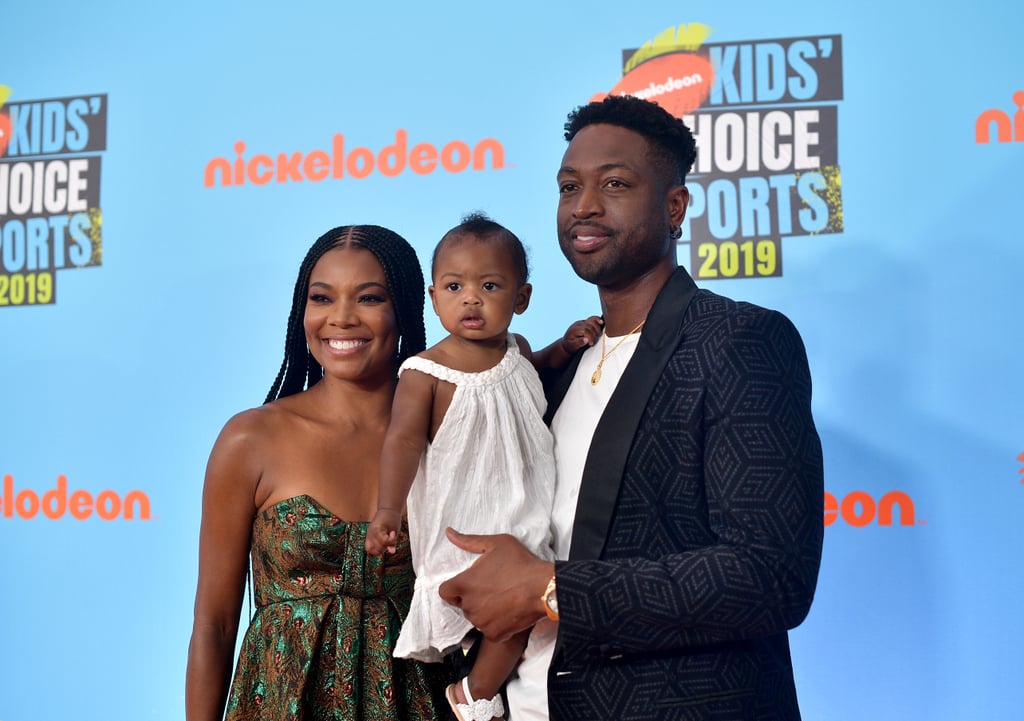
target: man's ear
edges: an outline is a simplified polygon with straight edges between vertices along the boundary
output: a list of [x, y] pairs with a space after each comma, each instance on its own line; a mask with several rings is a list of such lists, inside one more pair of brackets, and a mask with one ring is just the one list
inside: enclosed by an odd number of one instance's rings
[[689, 193], [685, 185], [679, 185], [669, 188], [666, 198], [667, 207], [671, 221], [672, 227], [678, 227], [682, 225], [684, 219], [689, 205], [690, 197]]
[[532, 292], [532, 285], [528, 283], [524, 283], [519, 287], [514, 308], [514, 314], [522, 314], [528, 307]]

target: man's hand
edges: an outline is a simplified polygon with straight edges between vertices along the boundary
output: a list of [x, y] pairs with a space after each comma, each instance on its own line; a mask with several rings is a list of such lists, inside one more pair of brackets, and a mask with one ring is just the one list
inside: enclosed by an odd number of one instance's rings
[[448, 527], [446, 531], [448, 539], [459, 548], [482, 555], [467, 570], [442, 583], [439, 592], [443, 599], [461, 608], [467, 619], [490, 640], [505, 641], [516, 633], [529, 628], [545, 614], [541, 598], [549, 580], [554, 574], [554, 564], [541, 560], [525, 549], [519, 541], [510, 535], [477, 535], [461, 534]]

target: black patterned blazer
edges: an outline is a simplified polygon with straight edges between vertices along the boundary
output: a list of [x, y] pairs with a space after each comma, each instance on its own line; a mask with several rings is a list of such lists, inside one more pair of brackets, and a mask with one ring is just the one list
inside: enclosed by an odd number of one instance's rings
[[[820, 443], [811, 414], [811, 381], [803, 343], [792, 323], [780, 313], [697, 289], [689, 275], [680, 267], [656, 299], [632, 357], [595, 431], [582, 479], [569, 560], [555, 563], [561, 622], [548, 682], [551, 721], [648, 719], [799, 720], [787, 631], [805, 619], [815, 590], [823, 535], [823, 469]], [[577, 366], [578, 359], [549, 385], [549, 417], [558, 408]]]

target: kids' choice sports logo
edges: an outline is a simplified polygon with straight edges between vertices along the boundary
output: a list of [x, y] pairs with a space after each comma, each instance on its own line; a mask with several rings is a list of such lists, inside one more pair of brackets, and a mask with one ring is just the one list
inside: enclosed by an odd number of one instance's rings
[[439, 146], [427, 141], [411, 140], [406, 129], [397, 129], [393, 142], [376, 151], [368, 147], [352, 145], [342, 132], [334, 134], [327, 148], [302, 151], [250, 153], [246, 143], [240, 140], [234, 144], [232, 157], [215, 157], [205, 165], [203, 187], [251, 185], [310, 181], [319, 182], [327, 180], [362, 179], [375, 173], [392, 178], [407, 171], [423, 176], [441, 170], [451, 173], [460, 173], [467, 170], [501, 169], [505, 167], [504, 148], [497, 139], [487, 138], [472, 144], [459, 140], [448, 141]]
[[0, 307], [54, 304], [57, 296], [56, 271], [102, 265], [102, 248], [100, 190], [102, 153], [106, 150], [107, 96], [102, 94], [8, 103], [12, 89], [0, 84]]
[[138, 520], [147, 521], [151, 519], [151, 503], [147, 495], [141, 490], [133, 490], [123, 495], [109, 489], [94, 494], [84, 489], [69, 490], [67, 477], [63, 474], [58, 476], [53, 487], [41, 493], [29, 488], [16, 488], [13, 476], [6, 474], [0, 489], [0, 521], [16, 518], [31, 520], [40, 517], [53, 520], [69, 517], [75, 520], [86, 520], [94, 517], [104, 521], [127, 520]]
[[782, 242], [785, 237], [840, 233], [844, 228], [837, 144], [837, 102], [843, 99], [841, 36], [833, 35], [705, 44], [712, 30], [704, 24], [692, 23], [668, 28], [640, 48], [623, 51], [623, 76], [609, 94], [629, 94], [654, 101], [685, 121], [697, 139], [697, 157], [687, 182], [692, 198], [679, 243], [690, 247], [690, 271], [698, 279], [770, 277], [782, 275]]
[[1018, 90], [1012, 94], [1012, 100], [1016, 108], [1012, 115], [995, 107], [984, 111], [977, 117], [975, 124], [975, 143], [980, 144], [988, 144], [994, 141], [999, 143], [1024, 142], [1024, 90]]

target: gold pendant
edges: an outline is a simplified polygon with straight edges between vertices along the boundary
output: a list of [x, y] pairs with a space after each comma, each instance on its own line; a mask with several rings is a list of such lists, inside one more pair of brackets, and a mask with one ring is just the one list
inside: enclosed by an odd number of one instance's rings
[[601, 339], [601, 357], [597, 364], [596, 368], [591, 377], [591, 382], [592, 386], [596, 386], [602, 378], [602, 366], [606, 359], [613, 353], [631, 336], [641, 329], [647, 320], [644, 319], [628, 333], [617, 341], [610, 351], [605, 352], [605, 343], [607, 335], [606, 332], [602, 332]]

